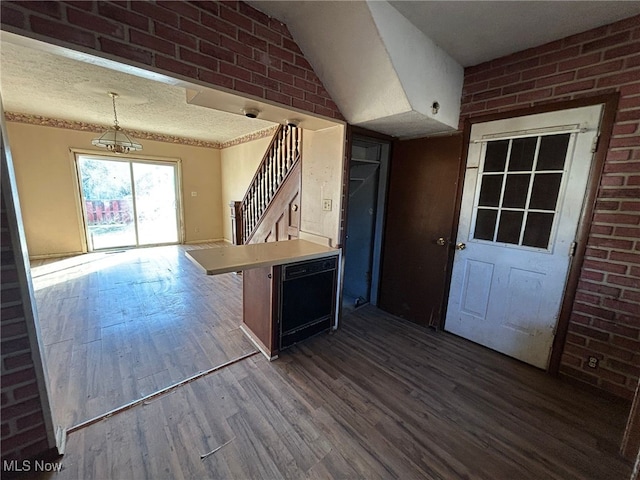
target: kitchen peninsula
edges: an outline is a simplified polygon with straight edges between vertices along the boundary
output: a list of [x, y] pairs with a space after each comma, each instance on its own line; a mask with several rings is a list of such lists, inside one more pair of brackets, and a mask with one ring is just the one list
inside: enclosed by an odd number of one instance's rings
[[243, 315], [242, 330], [270, 360], [276, 359], [280, 351], [311, 336], [337, 327], [337, 306], [340, 258], [340, 250], [305, 240], [293, 240], [187, 251], [185, 255], [209, 275], [243, 271]]

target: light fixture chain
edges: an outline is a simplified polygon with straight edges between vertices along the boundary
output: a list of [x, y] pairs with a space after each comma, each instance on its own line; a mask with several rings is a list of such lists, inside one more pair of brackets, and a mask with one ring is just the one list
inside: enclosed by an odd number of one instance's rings
[[118, 124], [117, 113], [116, 109], [116, 105], [115, 101], [116, 95], [111, 93], [113, 106], [114, 116], [114, 124], [117, 128]]

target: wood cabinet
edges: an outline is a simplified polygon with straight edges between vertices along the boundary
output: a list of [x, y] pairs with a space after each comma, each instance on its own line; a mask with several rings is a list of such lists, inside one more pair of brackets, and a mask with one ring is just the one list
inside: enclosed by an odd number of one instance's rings
[[269, 359], [277, 358], [279, 345], [278, 303], [281, 265], [275, 266], [250, 269], [243, 272], [243, 330], [257, 345]]

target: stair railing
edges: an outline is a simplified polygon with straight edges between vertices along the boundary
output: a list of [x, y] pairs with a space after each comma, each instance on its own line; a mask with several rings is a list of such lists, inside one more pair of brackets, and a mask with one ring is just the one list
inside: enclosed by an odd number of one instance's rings
[[270, 203], [290, 172], [299, 160], [301, 155], [300, 149], [302, 133], [301, 129], [287, 125], [281, 125], [276, 132], [253, 178], [241, 203], [239, 211], [241, 217], [235, 219], [241, 223], [242, 244], [246, 243], [258, 226]]

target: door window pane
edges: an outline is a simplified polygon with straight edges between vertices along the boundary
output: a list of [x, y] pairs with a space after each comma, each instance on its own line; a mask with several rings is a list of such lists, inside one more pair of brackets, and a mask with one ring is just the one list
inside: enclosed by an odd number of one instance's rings
[[480, 193], [479, 204], [481, 206], [487, 206], [498, 207], [499, 205], [502, 186], [503, 175], [483, 175], [482, 184]]
[[509, 174], [507, 178], [502, 206], [506, 208], [524, 208], [526, 203], [530, 178], [530, 174]]
[[146, 163], [133, 163], [133, 170], [137, 211], [139, 245], [174, 243], [178, 241], [178, 237], [175, 186], [175, 169], [173, 165], [162, 165]]
[[509, 171], [529, 171], [532, 169], [537, 141], [537, 137], [530, 137], [526, 138], [513, 139], [509, 167]]
[[502, 243], [519, 244], [520, 231], [522, 223], [523, 213], [522, 211], [502, 211], [496, 241]]
[[487, 144], [484, 166], [484, 172], [499, 172], [504, 171], [509, 144], [509, 140], [502, 140], [489, 142]]
[[565, 161], [570, 134], [562, 134], [560, 135], [551, 135], [542, 137], [536, 170], [563, 170]]
[[554, 215], [553, 213], [542, 213], [530, 212], [528, 215], [523, 240], [523, 245], [532, 247], [543, 248], [548, 248], [551, 231]]
[[482, 240], [493, 240], [494, 233], [497, 215], [497, 210], [478, 209], [474, 234], [474, 238]]
[[536, 174], [534, 180], [531, 196], [530, 205], [530, 209], [545, 210], [555, 210], [562, 177], [562, 173], [551, 173], [547, 174]]

